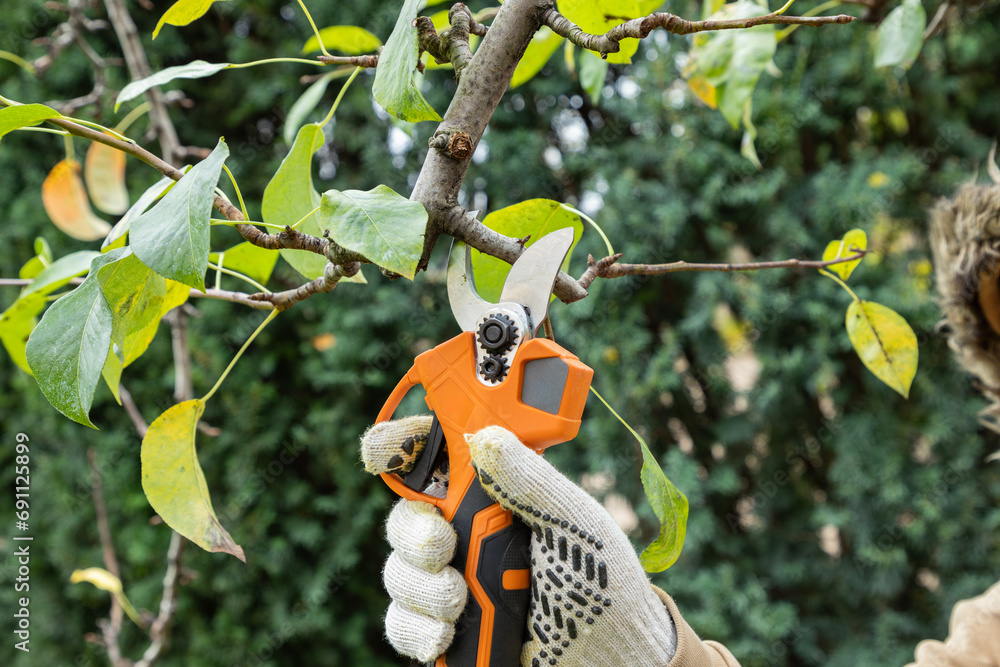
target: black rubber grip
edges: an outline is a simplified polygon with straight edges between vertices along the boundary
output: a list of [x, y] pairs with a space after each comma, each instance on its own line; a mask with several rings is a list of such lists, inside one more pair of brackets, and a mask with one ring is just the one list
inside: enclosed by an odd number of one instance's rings
[[[510, 524], [479, 540], [479, 555], [475, 578], [494, 610], [492, 626], [489, 630], [490, 648], [488, 663], [477, 664], [484, 620], [483, 609], [470, 588], [467, 605], [456, 625], [455, 637], [444, 657], [447, 667], [519, 667], [526, 626], [530, 588], [508, 590], [503, 587], [503, 573], [509, 570], [528, 570], [530, 566], [530, 529], [514, 515]], [[473, 481], [462, 500], [451, 522], [458, 536], [456, 552], [451, 564], [469, 581], [466, 571], [475, 516], [484, 511], [495, 511], [496, 504], [486, 493], [478, 481]], [[435, 416], [428, 444], [420, 458], [430, 461], [442, 461], [447, 447]], [[408, 486], [412, 483], [426, 482], [435, 467], [422, 460], [405, 480]], [[457, 446], [468, 446], [464, 441]]]
[[[506, 590], [502, 584], [503, 572], [530, 568], [530, 529], [514, 516], [513, 523], [484, 538], [481, 543], [476, 578], [494, 607], [489, 664], [477, 664], [483, 619], [482, 608], [470, 591], [468, 603], [456, 626], [455, 638], [444, 656], [447, 667], [518, 667], [525, 631], [530, 589]], [[458, 536], [458, 544], [452, 565], [465, 576], [472, 524], [475, 515], [495, 504], [478, 482], [473, 482], [466, 494], [452, 522]]]

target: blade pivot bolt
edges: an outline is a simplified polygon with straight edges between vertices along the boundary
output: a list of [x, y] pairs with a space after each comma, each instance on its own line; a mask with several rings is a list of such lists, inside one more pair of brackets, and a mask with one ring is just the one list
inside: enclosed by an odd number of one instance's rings
[[518, 329], [511, 318], [502, 314], [495, 314], [488, 317], [479, 325], [479, 342], [482, 347], [493, 354], [500, 354], [508, 350], [517, 341]]

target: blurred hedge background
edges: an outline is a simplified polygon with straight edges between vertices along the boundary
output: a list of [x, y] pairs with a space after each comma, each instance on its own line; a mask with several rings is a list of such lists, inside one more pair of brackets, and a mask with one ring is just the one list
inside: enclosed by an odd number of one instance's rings
[[[984, 404], [952, 361], [937, 324], [925, 223], [927, 205], [984, 171], [985, 155], [1000, 130], [1000, 3], [961, 4], [958, 19], [928, 43], [911, 71], [875, 71], [870, 24], [797, 30], [777, 48], [775, 75], [764, 75], [754, 97], [760, 172], [739, 154], [740, 137], [719, 114], [696, 102], [679, 75], [690, 40], [658, 34], [644, 41], [631, 66], [613, 67], [597, 104], [587, 98], [557, 52], [539, 78], [506, 94], [465, 183], [466, 202], [489, 211], [536, 196], [568, 201], [595, 215], [627, 262], [730, 261], [819, 257], [828, 241], [861, 226], [875, 251], [851, 277], [857, 293], [895, 308], [910, 321], [920, 340], [920, 367], [908, 402], [871, 377], [851, 350], [843, 323], [848, 296], [814, 271], [676, 275], [596, 283], [585, 302], [552, 306], [557, 339], [596, 369], [595, 386], [642, 433], [692, 505], [687, 540], [679, 563], [652, 580], [675, 595], [688, 620], [701, 635], [725, 642], [746, 665], [903, 665], [919, 639], [945, 636], [951, 606], [997, 580], [1000, 474], [983, 459], [998, 448], [997, 437], [976, 428], [975, 413]], [[163, 667], [401, 664], [381, 637], [383, 529], [392, 494], [358, 464], [357, 440], [415, 354], [458, 332], [447, 305], [440, 251], [429, 273], [392, 284], [367, 266], [368, 287], [345, 285], [296, 306], [266, 329], [208, 407], [205, 417], [222, 435], [199, 437], [199, 455], [218, 511], [249, 562], [188, 547], [175, 627]], [[107, 593], [68, 581], [73, 569], [102, 565], [85, 451], [96, 449], [126, 591], [138, 608], [157, 609], [169, 529], [155, 524], [139, 483], [139, 440], [121, 407], [100, 387], [92, 414], [99, 432], [76, 425], [50, 408], [31, 379], [0, 354], [0, 483], [13, 487], [13, 434], [26, 431], [32, 444], [32, 653], [14, 651], [9, 633], [0, 646], [0, 662], [10, 665], [103, 665], [107, 659], [85, 636], [109, 610]], [[184, 144], [211, 147], [223, 133], [233, 151], [229, 162], [256, 218], [263, 189], [288, 149], [281, 139], [282, 120], [314, 68], [285, 64], [223, 73], [181, 86], [194, 106], [171, 111]], [[251, 0], [217, 5], [204, 20], [148, 38], [167, 1], [150, 10], [129, 2], [155, 69], [199, 59], [236, 62], [297, 53], [311, 32], [296, 3]], [[317, 189], [370, 189], [381, 182], [408, 194], [434, 126], [397, 124], [372, 107], [368, 72], [348, 92], [316, 165]], [[43, 234], [58, 255], [89, 247], [55, 231], [40, 205], [40, 182], [64, 153], [58, 137], [19, 132], [0, 144], [0, 274], [10, 278], [31, 255], [32, 240]], [[557, 466], [639, 515], [632, 536], [640, 549], [657, 534], [656, 521], [641, 495], [638, 450], [625, 429], [593, 400], [578, 439], [549, 451]], [[263, 316], [223, 302], [192, 300], [202, 316], [191, 321], [196, 393], [204, 393]], [[40, 81], [0, 60], [0, 93], [23, 102], [71, 98], [91, 90], [88, 61], [70, 47]], [[166, 324], [148, 352], [123, 378], [148, 421], [169, 405], [174, 379]], [[63, 16], [36, 0], [5, 4], [0, 21], [3, 48], [32, 59], [45, 51], [30, 40], [47, 35]], [[310, 2], [318, 25], [356, 24], [387, 39], [400, 2]], [[4, 528], [0, 609], [14, 609], [10, 533]], [[428, 73], [431, 102], [443, 113], [454, 86], [449, 71]], [[127, 174], [134, 197], [157, 178], [151, 169], [130, 160]], [[587, 252], [602, 256], [603, 244], [588, 230], [574, 258], [573, 273], [582, 273]], [[126, 622], [123, 644], [133, 658], [146, 646], [141, 633]], [[89, 37], [101, 55], [120, 53], [110, 29]], [[80, 114], [114, 125], [111, 97]], [[109, 71], [109, 87], [120, 88], [128, 76], [121, 67]], [[314, 116], [319, 117], [340, 88], [333, 82]], [[701, 8], [689, 2], [670, 9], [697, 18]], [[0, 310], [14, 300], [15, 289], [0, 287]], [[239, 240], [234, 232], [215, 241], [220, 250]]]

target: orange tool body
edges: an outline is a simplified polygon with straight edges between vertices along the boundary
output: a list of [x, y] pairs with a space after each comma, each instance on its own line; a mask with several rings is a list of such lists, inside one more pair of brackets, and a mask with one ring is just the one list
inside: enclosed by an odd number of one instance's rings
[[[577, 436], [593, 371], [572, 354], [551, 340], [532, 338], [533, 326], [514, 345], [512, 361], [494, 354], [503, 369], [498, 378], [484, 373], [489, 355], [482, 340], [486, 331], [487, 345], [494, 330], [487, 330], [491, 323], [512, 321], [487, 310], [478, 336], [470, 329], [416, 357], [414, 364], [393, 391], [377, 417], [379, 422], [390, 419], [407, 391], [420, 384], [426, 392], [426, 403], [435, 414], [435, 425], [418, 465], [423, 464], [423, 473], [412, 472], [404, 478], [394, 473], [382, 474], [387, 485], [404, 498], [427, 502], [437, 507], [456, 530], [459, 540], [452, 566], [462, 573], [470, 589], [469, 604], [459, 621], [452, 647], [436, 661], [436, 667], [514, 667], [518, 666], [530, 592], [529, 529], [483, 491], [472, 464], [466, 437], [488, 426], [501, 426], [513, 432], [524, 445], [538, 452]], [[430, 472], [443, 461], [443, 450], [447, 453], [449, 479], [445, 498], [422, 492]], [[553, 271], [546, 286], [542, 280], [546, 301], [534, 309], [544, 311], [555, 275]], [[556, 271], [570, 244], [555, 259]], [[518, 332], [517, 326], [508, 326], [508, 331]]]

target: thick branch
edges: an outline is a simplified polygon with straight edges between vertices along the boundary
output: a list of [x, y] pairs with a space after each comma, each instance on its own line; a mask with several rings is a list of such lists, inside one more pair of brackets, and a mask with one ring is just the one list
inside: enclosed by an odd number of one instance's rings
[[689, 21], [669, 13], [655, 13], [645, 17], [632, 19], [616, 26], [603, 35], [596, 35], [585, 32], [551, 7], [542, 14], [542, 22], [554, 31], [580, 47], [605, 55], [620, 51], [620, 40], [628, 38], [645, 38], [653, 29], [660, 28], [675, 34], [689, 34], [698, 32], [731, 29], [741, 29], [771, 24], [818, 26], [828, 24], [843, 24], [853, 22], [855, 18], [848, 15], [813, 17], [785, 16], [775, 13], [757, 17], [719, 20]]
[[862, 259], [868, 252], [852, 247], [856, 254], [831, 260], [819, 261], [792, 259], [746, 263], [692, 263], [681, 261], [664, 264], [621, 264], [617, 263], [622, 254], [620, 253], [595, 261], [592, 256], [588, 256], [588, 268], [578, 281], [580, 286], [587, 290], [596, 278], [616, 278], [631, 275], [659, 275], [677, 272], [704, 271], [729, 272], [784, 268], [811, 268], [820, 269], [839, 264]]
[[[440, 230], [485, 253], [513, 264], [524, 251], [523, 241], [505, 236], [487, 227], [475, 217], [476, 216], [457, 205], [441, 216]], [[570, 276], [561, 271], [557, 276], [553, 292], [559, 298], [567, 303], [575, 302], [587, 296], [586, 289]]]

